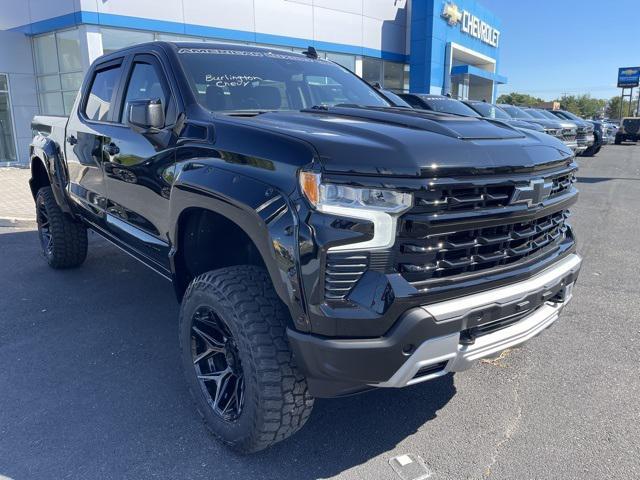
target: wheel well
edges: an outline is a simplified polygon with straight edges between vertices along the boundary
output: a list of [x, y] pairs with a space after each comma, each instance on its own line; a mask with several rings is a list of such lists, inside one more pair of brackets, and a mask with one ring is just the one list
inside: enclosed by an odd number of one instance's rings
[[178, 249], [175, 256], [175, 270], [176, 292], [180, 300], [192, 279], [205, 272], [221, 268], [238, 265], [254, 265], [266, 268], [260, 252], [244, 230], [231, 220], [217, 213], [203, 209], [191, 209], [181, 214], [178, 223]]
[[46, 169], [44, 165], [40, 159], [34, 156], [31, 163], [31, 175], [30, 186], [33, 198], [35, 199], [38, 191], [43, 187], [50, 186], [50, 182], [48, 174]]

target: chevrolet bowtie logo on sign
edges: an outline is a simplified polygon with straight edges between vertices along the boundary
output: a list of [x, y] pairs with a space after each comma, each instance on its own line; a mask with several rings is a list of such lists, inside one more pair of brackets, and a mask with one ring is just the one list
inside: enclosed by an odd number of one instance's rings
[[448, 21], [449, 25], [454, 26], [461, 21], [462, 17], [462, 13], [455, 4], [448, 2], [445, 3], [442, 15]]
[[618, 69], [618, 88], [630, 88], [637, 87], [640, 83], [640, 67], [624, 67]]
[[480, 40], [485, 43], [494, 47], [498, 47], [500, 32], [496, 29], [469, 12], [465, 10], [461, 10], [455, 3], [448, 1], [444, 3], [441, 16], [446, 20], [449, 25], [453, 27], [460, 23], [460, 28], [462, 32]]
[[530, 181], [528, 186], [516, 186], [510, 202], [511, 204], [526, 203], [529, 207], [543, 203], [543, 201], [547, 199], [551, 193], [553, 185], [553, 182], [547, 182], [543, 179], [537, 179]]

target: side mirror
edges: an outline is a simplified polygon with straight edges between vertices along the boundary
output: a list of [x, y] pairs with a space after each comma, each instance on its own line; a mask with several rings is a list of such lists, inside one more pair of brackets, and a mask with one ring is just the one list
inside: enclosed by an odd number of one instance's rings
[[161, 129], [165, 126], [165, 121], [164, 108], [159, 99], [145, 99], [141, 100], [134, 100], [127, 103], [127, 123], [132, 129], [141, 133], [152, 133]]

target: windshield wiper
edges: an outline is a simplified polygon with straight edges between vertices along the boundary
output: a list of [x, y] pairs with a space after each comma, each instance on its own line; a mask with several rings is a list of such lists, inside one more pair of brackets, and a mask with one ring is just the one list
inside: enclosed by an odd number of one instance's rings
[[240, 109], [238, 110], [223, 110], [215, 111], [215, 113], [218, 113], [231, 116], [255, 116], [266, 113], [271, 113], [279, 110], [257, 109]]

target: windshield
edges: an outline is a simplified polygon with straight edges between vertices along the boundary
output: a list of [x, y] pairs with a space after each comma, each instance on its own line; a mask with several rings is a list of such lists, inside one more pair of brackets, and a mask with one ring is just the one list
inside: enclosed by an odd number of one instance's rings
[[195, 47], [178, 47], [177, 53], [198, 102], [210, 111], [251, 111], [298, 110], [315, 106], [334, 106], [340, 104], [364, 106], [386, 107], [390, 106], [376, 91], [347, 70], [329, 61], [312, 59], [303, 55], [274, 50], [244, 48], [239, 45], [230, 45], [224, 48]]
[[547, 119], [549, 119], [557, 121], [559, 118], [553, 114], [545, 110], [539, 110], [538, 112], [542, 115]]
[[562, 116], [568, 119], [573, 120], [583, 121], [581, 118], [570, 112], [566, 111], [561, 111], [563, 112], [559, 112]]
[[529, 119], [534, 118], [523, 110], [521, 108], [509, 105], [500, 105], [501, 108], [509, 114], [512, 118], [521, 119]]
[[381, 93], [391, 102], [396, 106], [408, 108], [413, 108], [406, 101], [399, 96], [393, 92], [388, 90], [380, 90]]
[[439, 112], [460, 115], [466, 116], [481, 117], [478, 113], [460, 101], [446, 97], [439, 97], [419, 96], [432, 110]]
[[484, 117], [500, 119], [510, 119], [511, 117], [498, 107], [489, 103], [483, 102], [475, 102], [471, 104], [473, 109], [480, 113]]
[[542, 119], [547, 119], [540, 111], [533, 109], [525, 109], [525, 111], [533, 117], [535, 118]]

